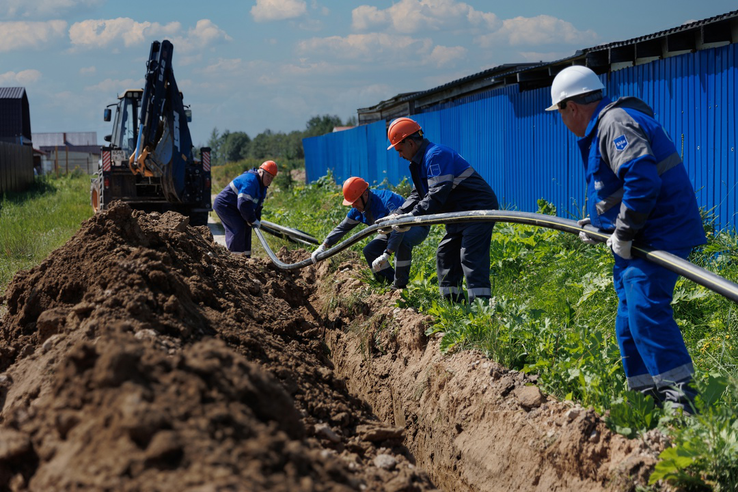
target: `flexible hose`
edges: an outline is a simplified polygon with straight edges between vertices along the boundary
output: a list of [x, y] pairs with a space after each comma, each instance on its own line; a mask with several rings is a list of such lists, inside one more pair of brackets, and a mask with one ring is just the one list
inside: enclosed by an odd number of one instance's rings
[[[580, 227], [576, 221], [543, 214], [511, 211], [489, 210], [477, 210], [392, 219], [384, 221], [380, 225], [374, 224], [316, 256], [316, 261], [320, 261], [336, 254], [378, 231], [389, 230], [393, 226], [450, 224], [472, 222], [506, 222], [533, 225], [575, 234], [585, 231], [589, 236], [597, 240], [606, 241], [610, 235], [591, 226]], [[738, 285], [675, 255], [661, 250], [653, 250], [633, 245], [632, 254], [655, 263], [733, 301], [738, 303]], [[287, 270], [298, 269], [315, 264], [311, 258], [292, 264], [281, 262], [269, 247], [260, 229], [255, 229], [256, 234], [270, 259], [278, 268]]]

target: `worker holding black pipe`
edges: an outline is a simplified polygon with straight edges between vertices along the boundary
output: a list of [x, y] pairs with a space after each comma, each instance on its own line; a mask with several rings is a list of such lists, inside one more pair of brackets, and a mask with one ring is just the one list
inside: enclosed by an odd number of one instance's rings
[[244, 172], [229, 183], [216, 197], [213, 203], [213, 208], [224, 226], [226, 245], [229, 251], [251, 257], [252, 229], [259, 228], [263, 204], [266, 197], [268, 188], [278, 173], [277, 165], [272, 159], [262, 163], [258, 169], [251, 169]]
[[[489, 185], [459, 153], [449, 147], [431, 142], [423, 136], [422, 128], [415, 120], [404, 117], [393, 120], [388, 129], [389, 146], [387, 150], [395, 149], [401, 157], [410, 162], [409, 168], [414, 187], [409, 197], [391, 218], [395, 219], [405, 216], [416, 216], [472, 210], [494, 210], [499, 208], [497, 197]], [[491, 299], [490, 264], [490, 245], [494, 222], [446, 224], [446, 232], [437, 249], [437, 274], [441, 296], [453, 302], [463, 302], [466, 298], [462, 285], [465, 278], [469, 302], [479, 299]]]
[[[643, 258], [631, 256], [632, 245], [667, 251], [686, 260], [693, 247], [704, 244], [706, 239], [693, 187], [675, 145], [662, 126], [655, 120], [653, 111], [645, 102], [633, 97], [622, 97], [613, 102], [603, 94], [604, 87], [598, 76], [588, 67], [571, 65], [558, 73], [551, 86], [552, 105], [546, 111], [558, 111], [566, 127], [579, 138], [578, 145], [584, 162], [587, 187], [587, 217], [578, 223], [582, 226], [589, 224], [612, 235], [607, 242], [614, 255], [613, 281], [619, 300], [616, 322], [616, 334], [629, 389], [651, 395], [658, 404], [669, 401], [689, 414], [694, 411], [695, 391], [690, 385], [695, 370], [678, 326], [674, 319], [671, 304], [678, 274]], [[582, 231], [579, 238], [588, 243], [595, 242]]]
[[[420, 227], [390, 229], [386, 231], [380, 231], [375, 238], [364, 247], [363, 252], [366, 260], [378, 280], [389, 284], [396, 289], [403, 289], [408, 285], [412, 259], [412, 249], [426, 238], [430, 229], [429, 225]], [[339, 242], [341, 238], [359, 224], [373, 225], [377, 220], [390, 215], [405, 201], [404, 197], [389, 190], [372, 190], [364, 179], [357, 177], [350, 177], [344, 183], [342, 189], [344, 198], [343, 205], [351, 207], [343, 221], [330, 232], [323, 242], [311, 255], [314, 264], [319, 254]], [[394, 267], [389, 263], [393, 253], [395, 257]]]

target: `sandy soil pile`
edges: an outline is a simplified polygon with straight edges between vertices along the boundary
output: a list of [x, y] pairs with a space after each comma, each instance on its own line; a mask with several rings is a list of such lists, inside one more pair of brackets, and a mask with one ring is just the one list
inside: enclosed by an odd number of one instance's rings
[[[663, 442], [629, 441], [610, 433], [594, 413], [547, 399], [529, 380], [470, 353], [441, 358], [436, 342], [423, 336], [429, 320], [409, 310], [395, 308], [394, 294], [373, 295], [356, 278], [363, 265], [357, 260], [331, 261], [295, 272], [278, 271], [266, 260], [238, 258], [214, 243], [207, 227], [193, 227], [179, 214], [145, 215], [119, 204], [85, 222], [73, 238], [33, 270], [18, 273], [5, 292], [0, 335], [0, 490], [267, 490], [271, 491], [376, 490], [400, 491], [451, 490], [626, 490], [646, 477]], [[282, 261], [301, 260], [307, 253], [281, 251]]]

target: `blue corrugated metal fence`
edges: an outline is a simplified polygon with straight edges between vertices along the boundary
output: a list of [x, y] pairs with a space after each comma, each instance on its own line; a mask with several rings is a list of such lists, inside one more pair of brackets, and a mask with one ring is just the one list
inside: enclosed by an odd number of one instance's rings
[[[543, 111], [550, 103], [549, 88], [520, 92], [515, 85], [449, 104], [436, 111], [414, 115], [429, 140], [447, 145], [459, 151], [492, 186], [504, 207], [533, 212], [537, 210], [537, 200], [543, 198], [556, 206], [560, 216], [569, 217], [581, 215], [585, 192], [583, 168], [574, 135], [564, 126], [558, 113]], [[674, 57], [616, 71], [601, 77], [610, 98], [629, 95], [639, 97], [653, 107], [657, 117], [674, 140], [683, 158], [696, 192], [699, 205], [716, 214], [718, 228], [735, 227], [738, 214], [736, 139], [736, 72], [738, 65], [738, 49], [732, 45]], [[311, 182], [332, 171], [338, 184], [350, 176], [361, 176], [371, 183], [381, 183], [385, 178], [394, 185], [409, 175], [406, 162], [393, 150], [387, 151], [386, 122], [379, 122], [349, 130], [303, 140], [307, 179]]]

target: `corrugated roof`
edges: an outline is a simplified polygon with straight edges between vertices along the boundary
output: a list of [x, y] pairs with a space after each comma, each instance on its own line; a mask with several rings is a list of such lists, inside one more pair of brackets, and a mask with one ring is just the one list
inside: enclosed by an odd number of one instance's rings
[[679, 33], [685, 31], [690, 30], [724, 20], [728, 20], [738, 16], [738, 10], [737, 10], [709, 18], [683, 24], [680, 26], [635, 38], [610, 43], [589, 48], [584, 51], [596, 51], [630, 45], [641, 42], [664, 37], [665, 36]]
[[21, 99], [25, 92], [25, 87], [0, 87], [0, 99]]
[[539, 64], [537, 63], [517, 63], [515, 64], [504, 64], [479, 72], [470, 75], [427, 90], [414, 93], [401, 99], [403, 101], [417, 99], [427, 94], [441, 91], [453, 87], [465, 84], [467, 82], [478, 79], [483, 79], [504, 74], [515, 71], [521, 71]]

